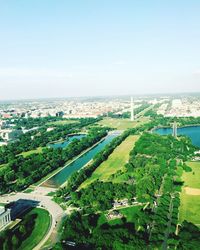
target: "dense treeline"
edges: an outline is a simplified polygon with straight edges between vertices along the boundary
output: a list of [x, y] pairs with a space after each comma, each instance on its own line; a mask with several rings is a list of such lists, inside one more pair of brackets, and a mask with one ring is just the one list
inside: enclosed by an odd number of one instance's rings
[[[117, 114], [113, 112], [108, 112], [108, 117], [115, 118], [124, 118], [122, 119], [130, 118], [131, 114], [130, 112], [125, 112], [121, 114]], [[149, 105], [151, 104], [146, 103], [143, 103], [140, 107], [134, 109], [134, 115], [137, 115], [141, 112], [151, 106]]]
[[186, 221], [184, 221], [180, 227], [179, 238], [177, 249], [180, 250], [185, 249], [189, 249], [193, 250], [199, 249], [200, 243], [200, 230], [198, 227], [191, 223]]
[[120, 183], [102, 182], [97, 181], [95, 182], [94, 182], [86, 188], [80, 190], [79, 192], [75, 192], [71, 193], [71, 197], [74, 205], [78, 207], [84, 208], [84, 210], [89, 211], [104, 211], [112, 208], [113, 206], [114, 200], [120, 200], [126, 198], [130, 200], [130, 203], [133, 197], [135, 197], [135, 186], [133, 185], [128, 184], [124, 183]]
[[35, 226], [35, 223], [37, 215], [36, 214], [32, 214], [24, 217], [24, 218], [17, 227], [13, 230], [14, 229], [7, 230], [1, 233], [0, 236], [0, 249], [7, 250], [13, 250], [18, 249], [23, 241], [29, 237], [33, 230]]
[[184, 137], [179, 140], [174, 139], [172, 136], [162, 136], [154, 134], [144, 133], [136, 143], [134, 149], [131, 151], [129, 163], [126, 165], [127, 173], [134, 172], [134, 180], [136, 184], [136, 192], [138, 200], [144, 201], [148, 201], [152, 202], [153, 195], [158, 191], [163, 179], [163, 177], [168, 171], [176, 166], [176, 161], [173, 159], [178, 159], [184, 161], [188, 159], [194, 153], [195, 149], [190, 140]]
[[179, 126], [183, 126], [194, 125], [199, 125], [200, 123], [200, 117], [185, 117], [183, 118], [176, 118], [176, 120]]
[[152, 212], [148, 222], [148, 230], [146, 231], [149, 235], [149, 245], [152, 248], [158, 248], [162, 246], [163, 248], [170, 247], [174, 249], [177, 244], [179, 239], [175, 234], [178, 221], [178, 209], [180, 205], [180, 201], [178, 192], [181, 190], [182, 183], [178, 175], [178, 167], [188, 171], [191, 171], [183, 162], [185, 161], [193, 155], [196, 148], [189, 139], [184, 137], [177, 140], [171, 136], [159, 136], [155, 134], [149, 134], [145, 133], [136, 143], [134, 148], [130, 155], [130, 159], [129, 164], [127, 164], [128, 171], [134, 171], [135, 173], [136, 195], [139, 200], [151, 202]]
[[9, 119], [8, 118], [9, 123], [14, 125], [16, 126], [14, 127], [19, 129], [23, 127], [23, 128], [27, 129], [31, 129], [35, 127], [40, 127], [46, 125], [48, 126], [48, 123], [59, 121], [63, 121], [67, 120], [60, 117], [55, 117], [47, 116], [49, 117], [45, 117], [31, 118], [32, 117], [27, 118]]
[[137, 115], [143, 111], [151, 106], [151, 104], [145, 103], [143, 104], [139, 107], [134, 109], [134, 115]]
[[132, 152], [131, 153], [132, 158], [137, 155], [151, 156], [153, 157], [154, 156], [158, 158], [163, 158], [166, 160], [177, 158], [184, 160], [188, 160], [187, 159], [194, 151], [196, 147], [192, 145], [192, 143], [190, 139], [185, 137], [183, 137], [178, 140], [177, 140], [172, 136], [171, 135], [167, 136], [161, 136], [156, 134], [152, 134], [144, 133], [136, 143], [134, 148]]
[[53, 170], [63, 166], [66, 162], [79, 154], [84, 150], [98, 142], [102, 138], [106, 136], [107, 132], [107, 128], [94, 127], [89, 130], [88, 136], [83, 138], [80, 140], [74, 140], [65, 148], [56, 148], [58, 149], [48, 148], [44, 149], [42, 153], [38, 154], [32, 154], [24, 158], [23, 156], [19, 156], [15, 159], [9, 162], [9, 163], [5, 170], [0, 172], [0, 193], [8, 192], [14, 190], [19, 190], [23, 189], [29, 185], [39, 180], [45, 176]]
[[107, 223], [102, 225], [98, 225], [99, 214], [89, 214], [85, 215], [81, 212], [74, 212], [71, 216], [66, 218], [63, 224], [63, 232], [61, 240], [62, 243], [57, 245], [54, 249], [70, 249], [69, 244], [68, 246], [67, 241], [75, 242], [76, 246], [72, 249], [109, 249], [135, 249], [142, 250], [147, 249], [147, 240], [144, 235], [137, 231], [134, 224], [126, 222], [126, 220], [124, 217], [124, 223], [121, 225], [112, 226]]
[[85, 119], [79, 119], [79, 122], [65, 125], [56, 126], [54, 130], [48, 132], [46, 131], [46, 127], [44, 128], [40, 128], [39, 130], [26, 133], [26, 134], [21, 135], [21, 136], [18, 141], [9, 144], [0, 148], [0, 165], [3, 164], [7, 163], [15, 159], [16, 155], [21, 153], [24, 152], [35, 149], [39, 147], [44, 147], [50, 142], [66, 138], [67, 135], [71, 133], [75, 133], [77, 132], [82, 128], [91, 124], [95, 123], [99, 119], [87, 118]]
[[164, 116], [160, 115], [158, 115], [157, 112], [158, 108], [162, 105], [159, 103], [157, 104], [155, 104], [153, 108], [148, 110], [144, 113], [144, 116], [150, 117], [154, 119], [160, 117], [160, 118]]
[[[180, 236], [176, 236], [175, 232], [178, 221], [178, 209], [180, 204], [179, 193], [182, 183], [179, 178], [178, 167], [188, 171], [191, 170], [185, 165], [184, 161], [191, 157], [196, 149], [188, 138], [180, 138], [177, 140], [171, 136], [161, 136], [156, 134], [144, 133], [136, 143], [134, 148], [130, 154], [130, 159], [128, 164], [126, 164], [126, 171], [121, 175], [127, 175], [130, 179], [118, 184], [110, 182], [104, 182], [96, 181], [87, 187], [75, 192], [71, 192], [71, 198], [70, 203], [81, 208], [82, 212], [77, 212], [68, 217], [64, 224], [62, 236], [62, 244], [57, 244], [57, 249], [65, 249], [68, 240], [76, 243], [77, 249], [80, 247], [87, 249], [132, 249], [133, 244], [136, 249], [151, 249], [169, 246], [173, 248], [179, 246], [179, 250], [188, 248], [181, 248], [186, 242], [184, 224]], [[111, 209], [113, 205], [113, 200], [122, 199], [126, 197], [130, 203], [132, 198], [147, 204], [146, 208], [141, 211], [137, 218], [137, 227], [132, 223], [127, 223], [125, 218], [122, 219], [122, 223], [116, 226], [112, 226], [106, 223], [99, 225], [97, 219], [99, 211], [103, 211]], [[63, 197], [67, 194], [61, 189], [60, 193]], [[92, 225], [89, 218], [96, 218]], [[186, 237], [192, 238], [191, 232]], [[152, 124], [148, 124], [145, 128], [152, 126]], [[197, 241], [197, 237], [195, 235], [193, 238]], [[196, 228], [192, 228], [191, 231], [196, 230]], [[139, 232], [136, 228], [140, 228]]]

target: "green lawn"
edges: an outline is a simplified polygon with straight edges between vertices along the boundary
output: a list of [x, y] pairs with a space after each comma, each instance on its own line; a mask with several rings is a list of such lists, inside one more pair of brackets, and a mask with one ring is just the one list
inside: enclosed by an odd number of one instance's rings
[[182, 176], [182, 180], [186, 183], [183, 185], [193, 188], [200, 188], [200, 162], [187, 162], [187, 165], [192, 168], [192, 172], [184, 172]]
[[182, 179], [184, 182], [184, 186], [182, 187], [182, 191], [180, 196], [181, 202], [181, 204], [179, 210], [179, 220], [180, 224], [183, 220], [186, 220], [195, 224], [200, 224], [200, 216], [199, 212], [200, 204], [200, 195], [191, 195], [186, 193], [185, 187], [200, 189], [200, 162], [189, 162], [186, 164], [192, 168], [192, 172], [183, 172]]
[[[137, 218], [137, 214], [139, 214], [141, 209], [143, 206], [134, 206], [130, 207], [118, 209], [119, 212], [126, 218], [127, 222], [134, 223], [135, 223], [138, 217]], [[122, 220], [118, 218], [117, 219], [109, 220], [107, 219], [105, 214], [102, 213], [99, 218], [98, 221], [98, 226], [102, 226], [100, 225], [107, 223], [112, 226], [117, 225], [118, 225], [122, 224]]]
[[30, 214], [37, 214], [36, 222], [35, 227], [31, 234], [27, 239], [23, 241], [19, 249], [20, 250], [29, 250], [34, 248], [45, 236], [48, 231], [50, 224], [51, 219], [49, 214], [46, 210], [38, 208], [35, 208], [28, 213]]
[[183, 220], [186, 220], [195, 224], [200, 224], [200, 196], [194, 195], [190, 195], [186, 194], [184, 190], [183, 190], [180, 197], [181, 199], [181, 204], [179, 212], [179, 220], [180, 224]]
[[138, 215], [140, 211], [142, 207], [142, 206], [133, 206], [131, 207], [123, 208], [118, 211], [125, 216], [128, 222], [135, 222], [137, 218], [137, 213]]
[[118, 225], [122, 224], [122, 220], [120, 218], [109, 220], [107, 219], [106, 215], [102, 213], [99, 218], [98, 221], [98, 226], [100, 226], [106, 223], [107, 223], [112, 226], [117, 225]]
[[25, 193], [30, 193], [34, 191], [35, 190], [31, 188], [27, 188], [24, 192]]
[[105, 118], [99, 122], [97, 123], [100, 125], [109, 127], [114, 128], [120, 130], [124, 130], [129, 128], [133, 128], [137, 126], [141, 125], [149, 121], [148, 118], [142, 118], [135, 121], [130, 121], [130, 119], [111, 118]]
[[32, 154], [37, 154], [42, 153], [43, 147], [38, 147], [37, 149], [28, 151], [27, 152], [23, 152], [18, 155], [23, 155], [21, 156], [26, 157]]
[[79, 123], [79, 121], [77, 120], [70, 120], [66, 119], [68, 120], [63, 120], [51, 122], [47, 123], [47, 125], [63, 125], [75, 123]]
[[103, 181], [107, 181], [110, 177], [118, 171], [124, 169], [124, 165], [128, 162], [129, 158], [129, 154], [133, 147], [136, 141], [138, 140], [139, 136], [135, 135], [131, 135], [124, 140], [113, 152], [108, 158], [105, 162], [104, 162], [95, 170], [90, 178], [89, 178], [84, 182], [82, 184], [79, 188], [83, 188], [87, 186], [93, 182], [98, 179]]

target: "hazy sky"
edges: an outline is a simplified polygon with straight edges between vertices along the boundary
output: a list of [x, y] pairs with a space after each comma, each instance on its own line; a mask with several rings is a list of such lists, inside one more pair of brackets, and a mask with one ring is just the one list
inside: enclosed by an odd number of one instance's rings
[[132, 94], [148, 93], [200, 91], [200, 0], [168, 0], [164, 1], [156, 0], [44, 0], [0, 0], [0, 99], [6, 99], [77, 96]]

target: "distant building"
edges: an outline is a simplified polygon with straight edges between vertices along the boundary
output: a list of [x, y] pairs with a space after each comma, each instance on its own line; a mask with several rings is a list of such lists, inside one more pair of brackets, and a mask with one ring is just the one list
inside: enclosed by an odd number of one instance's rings
[[46, 132], [50, 132], [54, 130], [56, 128], [52, 127], [48, 127], [50, 128], [47, 128]]
[[23, 134], [22, 130], [5, 129], [4, 129], [0, 130], [0, 136], [3, 140], [8, 141], [12, 141], [18, 139], [18, 137], [22, 134]]
[[4, 129], [9, 127], [9, 124], [7, 120], [0, 120], [0, 129]]
[[0, 230], [1, 230], [11, 222], [11, 220], [10, 209], [6, 209], [5, 207], [1, 206], [0, 207]]
[[122, 206], [127, 206], [128, 204], [128, 199], [124, 199], [124, 200], [117, 201], [117, 200], [113, 202], [113, 206], [114, 208]]
[[133, 97], [131, 97], [131, 121], [134, 121], [134, 108]]
[[7, 113], [3, 113], [5, 114], [2, 114], [2, 117], [6, 119], [12, 118], [13, 117], [9, 114]]
[[56, 117], [63, 117], [64, 113], [63, 111], [60, 111], [56, 113]]

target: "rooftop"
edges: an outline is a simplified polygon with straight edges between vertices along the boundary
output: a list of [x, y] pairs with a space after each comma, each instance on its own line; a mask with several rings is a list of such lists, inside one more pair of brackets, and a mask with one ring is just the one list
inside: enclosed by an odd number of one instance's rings
[[5, 211], [5, 207], [2, 205], [0, 205], [0, 215], [4, 213]]

